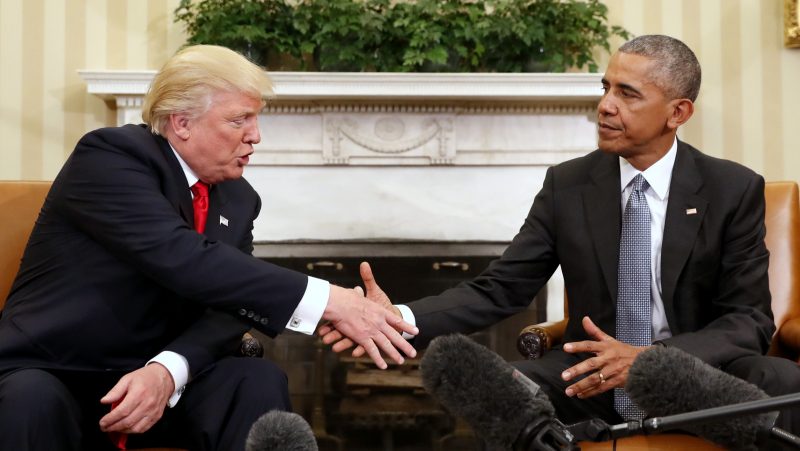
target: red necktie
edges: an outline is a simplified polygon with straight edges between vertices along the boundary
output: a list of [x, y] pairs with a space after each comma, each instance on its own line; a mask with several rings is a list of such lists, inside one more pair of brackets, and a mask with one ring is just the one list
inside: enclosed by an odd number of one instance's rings
[[193, 194], [194, 224], [194, 229], [199, 233], [204, 233], [207, 219], [209, 203], [208, 194], [209, 186], [201, 181], [199, 181], [190, 188]]

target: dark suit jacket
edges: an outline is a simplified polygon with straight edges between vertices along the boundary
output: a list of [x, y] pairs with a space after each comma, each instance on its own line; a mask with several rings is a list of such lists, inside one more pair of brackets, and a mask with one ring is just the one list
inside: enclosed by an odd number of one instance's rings
[[[714, 365], [719, 365], [743, 355], [765, 353], [774, 330], [767, 277], [768, 255], [764, 242], [764, 179], [741, 165], [707, 156], [683, 142], [679, 142], [670, 187], [662, 250], [662, 295], [667, 318], [673, 337], [663, 341], [667, 345], [679, 347]], [[551, 168], [523, 226], [501, 258], [491, 264], [478, 278], [441, 294], [409, 304], [416, 317], [420, 332], [414, 344], [423, 346], [436, 335], [452, 332], [471, 332], [487, 326], [526, 307], [560, 264], [569, 298], [569, 321], [565, 336], [566, 342], [588, 339], [579, 320], [587, 314], [605, 332], [615, 336], [615, 314], [621, 210], [618, 157], [596, 151]], [[686, 212], [696, 208], [696, 215]]]
[[[215, 185], [210, 192], [210, 207], [205, 236], [193, 231], [193, 208], [187, 180], [167, 142], [138, 125], [96, 130], [83, 137], [53, 183], [25, 251], [21, 266], [0, 319], [0, 369], [24, 366], [78, 370], [133, 370], [163, 350], [172, 350], [186, 357], [193, 375], [237, 347], [243, 332], [252, 326], [273, 337], [283, 330], [306, 288], [307, 276], [252, 258], [252, 226], [261, 206], [258, 195], [243, 178]], [[227, 225], [221, 224], [220, 216], [228, 219]]]

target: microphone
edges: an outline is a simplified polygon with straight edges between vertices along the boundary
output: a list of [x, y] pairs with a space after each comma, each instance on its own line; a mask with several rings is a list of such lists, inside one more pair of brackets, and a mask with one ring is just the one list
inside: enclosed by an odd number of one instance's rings
[[674, 347], [656, 346], [641, 353], [630, 367], [625, 388], [631, 399], [651, 417], [672, 415], [678, 420], [682, 413], [727, 406], [732, 408], [712, 410], [730, 410], [729, 418], [707, 421], [700, 414], [690, 418], [685, 414], [681, 425], [664, 423], [661, 427], [670, 428], [677, 427], [731, 449], [757, 449], [755, 444], [762, 434], [772, 429], [777, 413], [740, 416], [747, 411], [734, 412], [731, 405], [750, 401], [767, 400], [768, 395], [756, 386], [710, 366], [698, 358]]
[[297, 413], [274, 410], [261, 416], [251, 427], [245, 445], [245, 451], [318, 451], [318, 447], [313, 433], [308, 423]]
[[555, 417], [555, 409], [540, 387], [502, 359], [499, 355], [460, 334], [437, 337], [431, 342], [420, 362], [420, 368], [423, 385], [428, 392], [452, 413], [466, 420], [478, 436], [485, 441], [487, 450], [552, 450], [577, 449], [573, 444], [573, 436]]

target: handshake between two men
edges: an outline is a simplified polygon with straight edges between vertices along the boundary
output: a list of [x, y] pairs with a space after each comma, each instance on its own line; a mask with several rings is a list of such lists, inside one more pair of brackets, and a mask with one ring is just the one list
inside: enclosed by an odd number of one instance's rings
[[[386, 314], [382, 316], [366, 305], [350, 306], [359, 316], [345, 322], [344, 318], [322, 317], [329, 320], [317, 330], [323, 342], [332, 346], [332, 350], [338, 353], [355, 347], [352, 352], [353, 357], [361, 357], [367, 354], [381, 370], [387, 367], [381, 351], [398, 364], [405, 362], [399, 350], [409, 357], [416, 357], [416, 350], [400, 333], [417, 336], [419, 329], [405, 320], [400, 310], [379, 286], [368, 263], [364, 262], [360, 266], [360, 274], [366, 289], [365, 300], [383, 309]], [[633, 346], [618, 340], [605, 333], [588, 316], [583, 318], [582, 325], [590, 340], [566, 343], [562, 350], [579, 358], [578, 362], [560, 373], [561, 380], [566, 386], [563, 391], [566, 396], [581, 399], [587, 399], [625, 386], [629, 369], [638, 355], [652, 346]], [[355, 320], [360, 320], [369, 326], [374, 325], [373, 331], [354, 325]], [[451, 332], [464, 332], [461, 325]], [[361, 287], [355, 287], [357, 293], [362, 294]], [[386, 324], [380, 324], [384, 317]]]
[[416, 350], [401, 334], [417, 335], [419, 331], [414, 325], [404, 321], [399, 309], [392, 304], [388, 297], [377, 284], [367, 263], [362, 263], [360, 268], [361, 275], [367, 289], [366, 298], [361, 286], [351, 290], [332, 285], [328, 303], [322, 317], [326, 322], [317, 330], [326, 345], [334, 343], [333, 350], [339, 352], [358, 344], [352, 355], [359, 357], [366, 353], [380, 369], [386, 369], [388, 365], [382, 356], [385, 355], [398, 364], [404, 364], [404, 359], [400, 352], [411, 358], [416, 357]]

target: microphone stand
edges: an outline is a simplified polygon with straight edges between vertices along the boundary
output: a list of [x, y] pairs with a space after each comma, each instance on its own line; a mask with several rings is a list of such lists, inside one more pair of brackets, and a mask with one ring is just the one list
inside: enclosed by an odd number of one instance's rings
[[[639, 434], [657, 433], [718, 420], [779, 410], [779, 408], [800, 404], [800, 393], [796, 393], [758, 400], [705, 409], [697, 411], [645, 419], [640, 421], [630, 421], [626, 423], [610, 426], [598, 436], [599, 441], [626, 437]], [[795, 448], [800, 450], [800, 438], [784, 430], [773, 426], [768, 430], [767, 434]]]
[[578, 447], [574, 436], [565, 425], [555, 418], [542, 418], [538, 421], [534, 421], [523, 428], [513, 446], [513, 451], [580, 451], [580, 447]]

